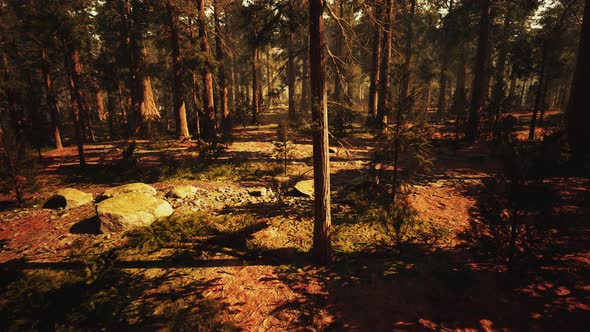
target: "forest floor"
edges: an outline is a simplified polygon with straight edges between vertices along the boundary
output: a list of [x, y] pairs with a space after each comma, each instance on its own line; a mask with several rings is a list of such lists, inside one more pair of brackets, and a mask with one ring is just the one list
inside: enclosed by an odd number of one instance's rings
[[[121, 155], [128, 142], [110, 141], [86, 145], [89, 165], [86, 171], [78, 170], [75, 146], [44, 153], [44, 160], [38, 174], [39, 189], [24, 208], [14, 208], [5, 196], [0, 204], [0, 329], [73, 329], [172, 330], [246, 330], [251, 331], [318, 330], [388, 331], [457, 330], [465, 331], [586, 329], [590, 323], [590, 178], [558, 176], [541, 181], [535, 189], [544, 205], [541, 212], [535, 211], [525, 215], [512, 277], [508, 278], [501, 246], [506, 240], [505, 228], [486, 219], [486, 212], [493, 200], [494, 176], [501, 171], [501, 165], [491, 157], [486, 142], [468, 145], [452, 143], [442, 138], [435, 143], [435, 172], [409, 188], [409, 199], [427, 226], [438, 230], [436, 238], [407, 244], [400, 253], [393, 245], [387, 228], [366, 218], [351, 207], [357, 178], [362, 178], [376, 143], [367, 132], [355, 131], [347, 138], [331, 142], [339, 150], [331, 155], [334, 263], [328, 268], [314, 267], [308, 254], [312, 239], [312, 198], [293, 195], [290, 189], [297, 180], [312, 178], [311, 139], [297, 134], [286, 177], [273, 156], [277, 120], [282, 114], [266, 114], [260, 127], [237, 127], [234, 138], [216, 162], [201, 164], [195, 143], [167, 140], [137, 141], [138, 169], [120, 172], [108, 166]], [[176, 212], [169, 221], [197, 220], [215, 230], [183, 241], [138, 250], [134, 234], [98, 234], [93, 204], [69, 210], [44, 210], [41, 205], [57, 188], [72, 187], [97, 195], [115, 185], [140, 181], [154, 186], [161, 198], [174, 185], [189, 184], [202, 189], [196, 198], [169, 200]], [[247, 195], [251, 187], [267, 187], [270, 193], [262, 198]], [[138, 238], [148, 244], [159, 235], [145, 231]]]

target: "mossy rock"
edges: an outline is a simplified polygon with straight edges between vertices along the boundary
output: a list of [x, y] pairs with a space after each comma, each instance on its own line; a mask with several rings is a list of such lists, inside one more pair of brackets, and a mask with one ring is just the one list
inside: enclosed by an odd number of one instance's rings
[[174, 211], [170, 204], [164, 200], [142, 193], [125, 193], [112, 198], [107, 199], [97, 204], [96, 208], [97, 214], [100, 224], [100, 230], [104, 233], [109, 233], [125, 231], [144, 226], [149, 226], [158, 218], [170, 216]]

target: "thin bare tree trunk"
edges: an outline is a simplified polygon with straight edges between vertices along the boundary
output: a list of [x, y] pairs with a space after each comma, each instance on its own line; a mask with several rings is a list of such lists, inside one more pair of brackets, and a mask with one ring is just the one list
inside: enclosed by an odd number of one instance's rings
[[182, 79], [183, 75], [182, 61], [180, 53], [178, 23], [178, 13], [169, 0], [166, 5], [168, 14], [168, 19], [170, 34], [172, 56], [173, 96], [173, 103], [176, 126], [176, 133], [178, 138], [182, 139], [186, 139], [190, 137], [186, 114], [186, 109], [183, 85]]
[[203, 65], [202, 71], [203, 89], [204, 87], [203, 95], [204, 119], [206, 125], [202, 134], [204, 135], [207, 140], [214, 141], [217, 137], [217, 130], [216, 126], [217, 122], [217, 118], [215, 110], [213, 86], [213, 78], [211, 70], [210, 50], [206, 27], [205, 20], [205, 0], [197, 0], [199, 13], [199, 34], [201, 42], [201, 50], [205, 57], [205, 62]]
[[545, 66], [547, 49], [546, 42], [544, 42], [542, 49], [541, 70], [540, 68], [539, 78], [533, 111], [530, 123], [528, 139], [533, 141], [535, 138], [535, 133], [536, 127], [537, 115], [540, 110], [545, 102], [544, 87], [546, 83], [546, 64]]
[[74, 123], [75, 135], [75, 139], [77, 143], [79, 162], [83, 169], [86, 165], [86, 161], [83, 143], [84, 141], [80, 116], [80, 109], [83, 104], [83, 91], [79, 84], [81, 72], [81, 67], [79, 62], [78, 53], [71, 38], [69, 35], [64, 36], [65, 65], [69, 90], [70, 90], [70, 95], [71, 103], [70, 105]]
[[390, 89], [391, 73], [392, 48], [394, 5], [393, 0], [386, 0], [384, 15], [384, 30], [383, 46], [382, 50], [381, 75], [380, 79], [381, 87], [379, 95], [377, 122], [380, 124], [382, 130], [386, 130], [387, 124], [388, 123], [387, 116], [391, 111], [391, 93]]
[[481, 0], [481, 10], [479, 26], [479, 35], [474, 73], [471, 103], [470, 108], [467, 132], [467, 139], [474, 140], [479, 137], [479, 129], [480, 115], [482, 111], [488, 88], [487, 86], [488, 80], [487, 62], [489, 45], [490, 8], [490, 0]]
[[218, 76], [221, 105], [221, 122], [224, 133], [228, 133], [231, 129], [230, 118], [230, 114], [227, 78], [225, 55], [224, 49], [221, 37], [222, 33], [220, 17], [220, 10], [218, 0], [214, 0], [214, 10], [215, 32], [216, 52], [218, 64]]
[[259, 124], [260, 107], [259, 92], [260, 87], [259, 86], [259, 80], [258, 76], [259, 72], [258, 63], [259, 55], [258, 57], [259, 50], [257, 46], [253, 47], [252, 64], [252, 117], [251, 124], [254, 125]]
[[325, 47], [323, 14], [324, 0], [310, 0], [310, 62], [312, 101], [312, 122], [314, 123], [312, 136], [313, 142], [314, 176], [314, 228], [313, 251], [318, 264], [327, 265], [332, 261], [331, 238], [330, 230], [331, 226], [330, 195], [330, 173], [328, 147], [328, 118], [325, 80], [326, 74], [326, 62], [324, 52]]
[[566, 113], [567, 121], [568, 140], [572, 149], [574, 163], [575, 162], [582, 164], [590, 158], [590, 132], [587, 127], [590, 122], [590, 92], [586, 81], [590, 75], [589, 49], [590, 39], [590, 1], [586, 0], [585, 2], [582, 26], [582, 31], [580, 37], [580, 42], [578, 51], [576, 68], [572, 82], [571, 89], [571, 94]]
[[267, 96], [266, 100], [267, 106], [269, 109], [272, 105], [272, 71], [271, 60], [270, 47], [266, 47], [266, 74], [267, 92]]
[[288, 116], [290, 121], [295, 121], [297, 117], [296, 102], [295, 98], [296, 94], [296, 79], [295, 60], [296, 62], [295, 53], [295, 34], [296, 26], [294, 21], [295, 11], [295, 4], [292, 0], [289, 4], [288, 11], [289, 22], [288, 29], [288, 47], [287, 74], [288, 96]]
[[411, 76], [410, 68], [412, 56], [413, 30], [413, 22], [415, 14], [416, 0], [411, 0], [410, 7], [410, 14], [407, 21], [406, 30], [406, 35], [404, 55], [404, 61], [402, 69], [402, 74], [400, 92], [400, 98], [403, 102], [408, 96]]
[[44, 80], [45, 86], [46, 100], [49, 110], [52, 128], [55, 144], [56, 149], [61, 149], [63, 148], [60, 131], [59, 110], [56, 98], [50, 71], [49, 62], [47, 59], [46, 50], [42, 48], [42, 69]]

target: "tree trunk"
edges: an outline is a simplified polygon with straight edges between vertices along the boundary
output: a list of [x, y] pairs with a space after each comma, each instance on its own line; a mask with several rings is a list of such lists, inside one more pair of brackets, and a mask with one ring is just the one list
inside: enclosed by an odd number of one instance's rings
[[211, 70], [210, 50], [206, 27], [205, 20], [205, 0], [197, 0], [199, 13], [199, 34], [201, 42], [201, 50], [205, 58], [205, 62], [202, 69], [202, 77], [204, 90], [203, 95], [204, 119], [206, 125], [202, 134], [208, 141], [213, 142], [217, 137], [217, 127], [216, 129], [217, 117], [215, 111], [213, 85], [213, 78]]
[[127, 114], [129, 113], [128, 106], [129, 105], [128, 100], [124, 95], [123, 93], [123, 89], [122, 85], [118, 82], [118, 93], [119, 103], [121, 114], [122, 124], [125, 131], [125, 139], [129, 139], [131, 135], [131, 132], [130, 127], [128, 122], [128, 118]]
[[228, 94], [227, 74], [225, 66], [225, 54], [221, 36], [222, 34], [220, 16], [220, 10], [218, 0], [214, 0], [214, 10], [215, 32], [216, 52], [218, 64], [218, 77], [220, 94], [221, 114], [221, 124], [224, 133], [228, 133], [231, 129], [230, 118], [229, 97]]
[[492, 93], [491, 103], [492, 109], [491, 109], [495, 122], [502, 112], [502, 106], [505, 96], [505, 87], [504, 76], [505, 66], [509, 49], [509, 42], [510, 16], [509, 8], [508, 11], [505, 15], [502, 30], [503, 38], [503, 42], [501, 43], [498, 58], [496, 64], [496, 70], [494, 80], [494, 85]]
[[182, 79], [183, 75], [182, 61], [180, 53], [178, 23], [178, 14], [169, 0], [166, 5], [168, 14], [168, 20], [170, 32], [172, 59], [173, 93], [173, 104], [176, 127], [176, 134], [179, 139], [185, 139], [190, 138], [186, 114], [186, 109], [183, 85]]
[[371, 65], [369, 94], [368, 111], [368, 125], [375, 120], [377, 115], [379, 104], [378, 106], [379, 97], [381, 61], [382, 53], [382, 41], [384, 32], [382, 28], [382, 24], [383, 0], [375, 0], [374, 5], [374, 19], [370, 22], [373, 30], [373, 45]]
[[[465, 85], [466, 85], [466, 57], [461, 56], [457, 62], [456, 75], [456, 83], [454, 99], [454, 111], [456, 116], [457, 134], [458, 136], [461, 127], [465, 120], [465, 110], [467, 101]], [[459, 45], [459, 54], [465, 54], [465, 44], [461, 41]]]
[[257, 46], [253, 46], [252, 63], [252, 117], [251, 124], [254, 125], [259, 124], [260, 105], [259, 94], [259, 80], [258, 76], [259, 72], [258, 56], [259, 50]]
[[193, 109], [195, 116], [195, 122], [196, 124], [195, 135], [198, 141], [203, 136], [201, 135], [204, 124], [202, 120], [202, 111], [199, 106], [198, 91], [198, 81], [197, 74], [193, 72], [192, 75], [192, 99]]
[[272, 71], [271, 60], [270, 47], [266, 47], [266, 77], [267, 89], [267, 93], [266, 104], [269, 109], [272, 105]]
[[115, 127], [115, 111], [116, 97], [113, 90], [111, 85], [107, 85], [107, 117], [108, 123], [109, 139], [113, 139], [115, 135], [114, 130], [115, 130], [114, 125]]
[[[296, 93], [295, 90], [295, 79], [296, 81], [295, 72], [295, 62], [294, 39], [294, 33], [293, 29], [290, 29], [288, 39], [289, 37], [288, 52], [287, 70], [288, 96], [288, 116], [291, 121], [295, 121], [297, 117], [295, 98]], [[292, 9], [293, 4], [291, 2], [290, 9], [291, 16], [292, 15], [293, 7]]]
[[384, 15], [384, 34], [382, 50], [381, 75], [380, 80], [381, 86], [379, 96], [377, 120], [382, 130], [386, 130], [387, 124], [387, 116], [391, 111], [391, 93], [390, 89], [391, 73], [391, 68], [393, 28], [394, 5], [393, 0], [386, 0]]
[[517, 79], [515, 75], [513, 75], [515, 74], [511, 75], [511, 79], [509, 88], [509, 92], [508, 96], [511, 98], [515, 97]]
[[42, 48], [42, 71], [44, 79], [45, 87], [46, 102], [48, 106], [53, 134], [55, 142], [56, 149], [62, 149], [63, 147], [61, 139], [60, 129], [59, 110], [50, 71], [49, 62], [47, 59], [46, 50]]
[[310, 104], [310, 99], [309, 64], [309, 56], [305, 54], [309, 52], [304, 52], [304, 56], [302, 60], [302, 83], [301, 104], [301, 108], [307, 111]]
[[228, 97], [230, 105], [229, 107], [230, 109], [230, 114], [235, 111], [236, 107], [236, 96], [240, 93], [237, 91], [236, 84], [236, 73], [234, 56], [230, 54], [229, 58], [230, 60], [230, 69], [229, 80], [230, 78], [228, 93]]
[[582, 163], [590, 159], [590, 131], [587, 127], [590, 122], [590, 93], [589, 86], [586, 81], [590, 75], [589, 49], [590, 41], [590, 0], [586, 0], [585, 2], [581, 34], [575, 73], [572, 81], [570, 98], [566, 113], [568, 138], [572, 151], [574, 162]]
[[382, 8], [383, 4], [382, 0], [376, 0], [374, 6], [375, 7], [374, 14], [374, 20], [372, 21], [373, 35], [373, 47], [370, 78], [367, 125], [372, 126], [377, 115], [379, 104], [378, 105], [379, 97], [380, 74], [381, 66], [381, 49], [383, 33], [380, 20], [381, 20]]
[[542, 108], [545, 101], [544, 91], [544, 87], [546, 83], [546, 56], [547, 50], [546, 43], [544, 40], [542, 48], [542, 52], [541, 67], [539, 75], [539, 80], [537, 88], [533, 110], [530, 123], [528, 139], [533, 141], [535, 138], [535, 131], [536, 127], [537, 115], [541, 108]]
[[473, 141], [479, 137], [479, 127], [480, 117], [487, 93], [488, 88], [487, 85], [488, 80], [487, 75], [487, 63], [489, 44], [490, 7], [490, 0], [481, 0], [481, 11], [479, 25], [479, 35], [472, 88], [472, 94], [467, 131], [467, 139]]
[[84, 141], [80, 116], [80, 110], [83, 104], [83, 91], [80, 85], [81, 66], [79, 62], [78, 52], [68, 34], [64, 39], [64, 45], [65, 65], [70, 96], [71, 101], [70, 105], [73, 118], [75, 133], [75, 139], [77, 143], [79, 162], [81, 167], [84, 168], [86, 164], [83, 142]]
[[410, 5], [410, 11], [406, 26], [406, 36], [404, 53], [404, 61], [402, 69], [402, 76], [400, 86], [400, 100], [404, 101], [408, 96], [410, 81], [410, 69], [412, 54], [413, 27], [413, 23], [415, 12], [416, 0], [411, 0]]
[[326, 62], [324, 52], [325, 43], [324, 34], [323, 10], [325, 4], [323, 0], [309, 0], [310, 12], [310, 63], [311, 81], [313, 134], [314, 186], [314, 228], [313, 251], [318, 264], [327, 265], [332, 261], [331, 239], [330, 229], [331, 225], [330, 200], [330, 174], [328, 148], [328, 119], [326, 89]]

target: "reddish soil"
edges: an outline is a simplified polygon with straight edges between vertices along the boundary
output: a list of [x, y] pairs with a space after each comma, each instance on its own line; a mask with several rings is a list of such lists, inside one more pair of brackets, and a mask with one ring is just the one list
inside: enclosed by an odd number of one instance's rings
[[[292, 260], [290, 255], [274, 263], [245, 260], [227, 255], [212, 257], [204, 266], [158, 265], [158, 258], [150, 257], [143, 265], [127, 266], [127, 270], [140, 272], [155, 284], [142, 295], [141, 301], [157, 301], [158, 296], [165, 297], [198, 282], [201, 286], [192, 292], [221, 305], [220, 320], [233, 322], [240, 329], [251, 331], [315, 330], [390, 331], [442, 331], [553, 330], [557, 329], [584, 330], [590, 323], [590, 195], [588, 178], [552, 178], [544, 182], [556, 193], [557, 201], [545, 217], [547, 221], [542, 232], [527, 232], [528, 242], [519, 248], [519, 274], [516, 284], [506, 285], [505, 265], [500, 258], [481, 249], [474, 238], [484, 223], [479, 208], [489, 199], [485, 183], [499, 169], [499, 165], [488, 160], [485, 144], [441, 150], [437, 154], [436, 174], [413, 187], [411, 199], [422, 219], [430, 220], [453, 231], [453, 239], [444, 246], [430, 247], [412, 246], [401, 254], [392, 249], [354, 255], [339, 255], [336, 265], [330, 269], [315, 268], [306, 261]], [[0, 212], [0, 269], [9, 269], [20, 261], [26, 262], [24, 270], [59, 269], [54, 263], [70, 261], [72, 256], [115, 248], [127, 240], [121, 235], [87, 234], [82, 221], [94, 216], [94, 208], [90, 205], [64, 212], [41, 209], [40, 205], [57, 187], [55, 180], [63, 176], [62, 169], [78, 162], [75, 147], [68, 147], [62, 150], [46, 152], [39, 181], [46, 183], [33, 197], [40, 204], [23, 209], [7, 208]], [[272, 156], [273, 126], [236, 131], [236, 141], [224, 152], [224, 158], [269, 160]], [[361, 172], [374, 144], [370, 138], [356, 138], [343, 141], [332, 163], [332, 175], [352, 178]], [[166, 142], [166, 147], [149, 149], [146, 142], [139, 142], [138, 155], [142, 166], [159, 165], [158, 154], [165, 151], [178, 157], [194, 155], [193, 143]], [[118, 158], [126, 142], [87, 145], [87, 158], [91, 165]], [[296, 141], [292, 174], [311, 175], [307, 159], [311, 156], [310, 140], [301, 139]], [[74, 186], [97, 195], [110, 185], [85, 183]], [[228, 184], [194, 180], [194, 185], [211, 190]], [[169, 186], [165, 181], [151, 184], [159, 189]], [[163, 309], [157, 306], [151, 314], [158, 315]], [[310, 222], [310, 210], [301, 222]], [[155, 283], [166, 275], [167, 282]]]

